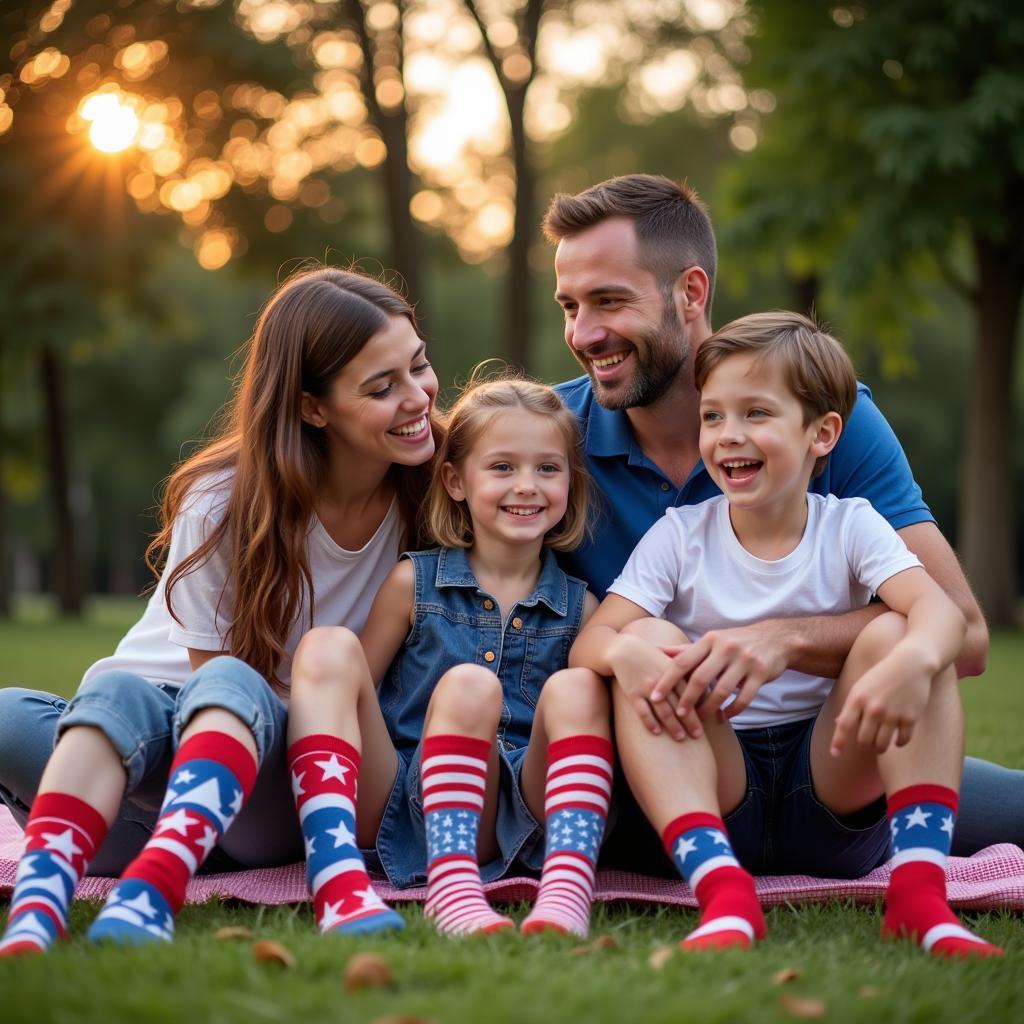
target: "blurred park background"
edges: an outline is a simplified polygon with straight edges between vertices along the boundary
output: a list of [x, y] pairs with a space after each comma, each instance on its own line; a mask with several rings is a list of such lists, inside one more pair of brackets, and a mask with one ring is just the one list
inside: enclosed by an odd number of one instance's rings
[[708, 201], [721, 243], [715, 323], [764, 307], [815, 308], [842, 339], [900, 437], [940, 526], [955, 544], [993, 626], [1017, 625], [1022, 576], [1020, 507], [1024, 454], [1015, 444], [1024, 407], [1019, 351], [1024, 264], [1024, 6], [1015, 0], [891, 0], [844, 5], [813, 0], [248, 0], [0, 0], [0, 616], [9, 615], [21, 595], [49, 593], [66, 615], [80, 612], [85, 594], [137, 594], [148, 580], [141, 560], [161, 479], [209, 428], [229, 391], [234, 359], [274, 283], [308, 257], [390, 274], [417, 304], [442, 384], [450, 387], [483, 357], [500, 356], [549, 382], [575, 375], [553, 300], [552, 252], [538, 230], [546, 202], [555, 191], [576, 191], [611, 175], [643, 170], [689, 180]]

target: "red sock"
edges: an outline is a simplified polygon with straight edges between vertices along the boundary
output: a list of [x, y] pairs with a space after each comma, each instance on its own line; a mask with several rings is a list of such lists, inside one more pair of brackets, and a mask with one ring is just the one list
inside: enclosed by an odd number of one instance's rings
[[356, 802], [360, 755], [348, 742], [331, 735], [310, 735], [299, 740], [287, 751], [294, 795], [306, 846], [307, 874], [317, 922], [321, 932], [363, 933], [399, 929], [403, 923], [400, 916], [388, 908], [372, 888], [356, 838]]
[[908, 937], [918, 942], [932, 955], [946, 957], [1003, 956], [1003, 949], [983, 941], [961, 925], [947, 903], [945, 866], [951, 843], [959, 797], [954, 790], [934, 784], [918, 784], [898, 791], [889, 796], [888, 807], [894, 854], [891, 861], [892, 873], [886, 896], [886, 909], [883, 921], [883, 935]]
[[153, 834], [140, 854], [124, 871], [121, 879], [139, 879], [155, 887], [176, 914], [184, 902], [187, 884], [234, 819], [253, 788], [258, 767], [254, 757], [241, 742], [226, 733], [206, 731], [194, 735], [180, 746], [172, 763], [165, 800]]
[[582, 735], [564, 738], [549, 744], [547, 754], [548, 766], [545, 791], [546, 846], [540, 889], [533, 909], [520, 927], [524, 934], [552, 931], [584, 937], [588, 932], [597, 858], [604, 832], [612, 784], [612, 744], [604, 737]]
[[57, 792], [41, 793], [34, 801], [26, 827], [23, 851], [20, 859], [5, 932], [0, 941], [0, 956], [44, 952], [57, 938], [65, 938], [69, 905], [77, 883], [108, 832], [107, 823], [97, 810], [77, 797]]
[[421, 769], [423, 808], [427, 845], [427, 895], [423, 911], [442, 935], [488, 934], [514, 926], [511, 919], [498, 914], [490, 907], [483, 890], [477, 855], [477, 840], [486, 787], [490, 741], [459, 735], [433, 735], [422, 740]]
[[693, 888], [702, 912], [700, 926], [685, 937], [681, 944], [686, 949], [727, 948], [746, 948], [765, 935], [765, 922], [756, 894], [752, 876], [740, 866], [733, 853], [721, 818], [710, 813], [697, 812], [681, 816], [671, 821], [662, 834], [663, 845], [680, 872]]

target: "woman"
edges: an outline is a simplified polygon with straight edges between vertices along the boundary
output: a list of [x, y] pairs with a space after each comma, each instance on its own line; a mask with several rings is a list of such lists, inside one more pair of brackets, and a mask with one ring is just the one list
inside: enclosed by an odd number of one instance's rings
[[[289, 693], [291, 658], [303, 633], [320, 623], [360, 630], [377, 588], [403, 548], [416, 546], [416, 513], [435, 446], [434, 404], [438, 386], [410, 305], [390, 288], [361, 274], [321, 267], [290, 278], [270, 298], [253, 333], [223, 433], [173, 472], [163, 499], [161, 529], [146, 557], [163, 571], [146, 611], [113, 654], [90, 668], [71, 703], [51, 695], [16, 689], [0, 690], [0, 796], [26, 828], [26, 842], [0, 954], [43, 951], [64, 932], [73, 888], [90, 863], [94, 872], [122, 876], [88, 935], [130, 943], [170, 938], [188, 880], [218, 844], [218, 868], [270, 866], [300, 859], [305, 851], [285, 768], [291, 766], [301, 816], [329, 811], [338, 818], [334, 856], [324, 870], [344, 883], [346, 901], [317, 901], [322, 930], [362, 931], [400, 926], [401, 920], [373, 896], [354, 839], [354, 779], [359, 753], [336, 745], [338, 708], [317, 706], [318, 684], [313, 676], [289, 718], [283, 698]], [[360, 798], [385, 800], [392, 780], [387, 778]], [[355, 635], [348, 633], [350, 656], [362, 657]]]

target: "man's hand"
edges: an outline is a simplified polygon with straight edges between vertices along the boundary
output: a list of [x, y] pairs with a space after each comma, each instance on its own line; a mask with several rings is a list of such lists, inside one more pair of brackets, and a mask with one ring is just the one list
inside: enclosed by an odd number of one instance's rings
[[679, 696], [674, 686], [664, 686], [665, 677], [681, 678], [674, 667], [673, 660], [665, 651], [638, 637], [626, 634], [618, 636], [607, 655], [617, 684], [626, 695], [639, 718], [652, 734], [659, 735], [664, 728], [674, 740], [681, 741], [689, 735], [697, 739], [703, 732], [698, 716], [692, 711], [687, 715], [678, 714], [674, 708]]
[[699, 717], [705, 719], [718, 712], [726, 699], [734, 693], [737, 697], [723, 713], [726, 718], [734, 717], [747, 708], [762, 685], [778, 677], [789, 665], [791, 645], [792, 620], [775, 619], [735, 628], [710, 631], [698, 640], [678, 652], [673, 659], [675, 669], [686, 681], [675, 709], [676, 715], [682, 720], [699, 708]]
[[866, 672], [852, 687], [836, 720], [830, 751], [833, 756], [838, 756], [850, 741], [883, 755], [893, 742], [899, 747], [905, 746], [911, 739], [915, 725], [924, 711], [931, 692], [932, 672], [918, 664], [916, 659], [897, 646], [891, 653]]

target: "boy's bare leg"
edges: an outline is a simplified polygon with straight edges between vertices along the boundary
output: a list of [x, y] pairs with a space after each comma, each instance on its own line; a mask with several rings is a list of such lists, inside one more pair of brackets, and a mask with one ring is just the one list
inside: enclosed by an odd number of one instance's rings
[[906, 632], [906, 620], [892, 612], [875, 619], [856, 640], [839, 679], [817, 721], [811, 742], [811, 774], [818, 798], [838, 815], [849, 814], [867, 805], [884, 792], [888, 797], [888, 810], [893, 847], [892, 873], [882, 934], [915, 938], [931, 953], [942, 956], [1001, 955], [1002, 951], [962, 928], [945, 901], [945, 867], [954, 828], [963, 755], [963, 716], [955, 670], [948, 667], [933, 680], [927, 705], [907, 743], [901, 747], [893, 743], [882, 753], [851, 741], [837, 757], [829, 751], [836, 717], [852, 687], [867, 670], [880, 662]]
[[[703, 721], [703, 736], [676, 741], [664, 731], [656, 736], [649, 732], [618, 685], [612, 686], [616, 740], [624, 773], [642, 810], [659, 833], [667, 852], [694, 890], [702, 912], [700, 926], [682, 941], [684, 948], [743, 947], [764, 936], [764, 919], [755, 894], [752, 876], [739, 865], [729, 843], [722, 815], [738, 807], [746, 792], [746, 773], [741, 747], [729, 723], [716, 718]], [[660, 646], [679, 646], [689, 641], [677, 628], [661, 620], [643, 619], [628, 625], [627, 630]]]
[[610, 699], [606, 682], [590, 669], [576, 668], [556, 672], [545, 683], [538, 702], [529, 745], [521, 771], [522, 792], [536, 819], [545, 822], [545, 856], [540, 888], [534, 908], [520, 927], [524, 934], [551, 931], [584, 937], [588, 930], [598, 853], [605, 829], [613, 777]]

